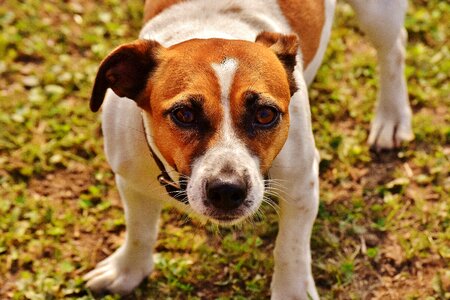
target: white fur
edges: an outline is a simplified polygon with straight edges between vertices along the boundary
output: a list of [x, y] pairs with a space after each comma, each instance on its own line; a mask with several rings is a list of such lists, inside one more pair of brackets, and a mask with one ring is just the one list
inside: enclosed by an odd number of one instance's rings
[[[164, 190], [155, 180], [159, 172], [147, 148], [141, 118], [141, 111], [132, 100], [118, 98], [112, 91], [107, 93], [103, 110], [103, 129], [106, 155], [113, 170], [125, 208], [127, 227], [127, 235], [124, 245], [85, 276], [91, 290], [106, 290], [126, 294], [136, 287], [142, 279], [150, 273], [153, 265], [151, 257], [157, 234], [157, 221], [162, 202], [169, 199]], [[310, 235], [318, 207], [318, 157], [312, 133], [310, 112], [306, 85], [312, 81], [322, 58], [330, 33], [334, 0], [325, 0], [326, 19], [318, 51], [305, 73], [299, 63], [294, 74], [299, 90], [293, 97], [289, 108], [291, 124], [287, 141], [271, 167], [271, 177], [285, 183], [285, 193], [280, 201], [280, 225], [274, 253], [275, 267], [272, 283], [272, 299], [318, 299], [311, 270]], [[392, 148], [398, 141], [411, 139], [411, 114], [407, 98], [406, 85], [403, 74], [405, 36], [401, 31], [407, 0], [348, 0], [355, 8], [362, 27], [376, 47], [380, 64], [381, 87], [377, 111], [368, 142], [377, 147]], [[282, 14], [276, 0], [250, 0], [246, 1], [230, 0], [216, 1], [195, 0], [173, 6], [152, 19], [141, 31], [140, 38], [156, 39], [166, 47], [193, 38], [212, 38], [241, 39], [253, 41], [262, 30], [286, 33], [292, 32], [287, 21]], [[221, 86], [224, 117], [218, 144], [194, 162], [191, 183], [188, 190], [190, 200], [202, 196], [202, 180], [210, 175], [215, 176], [224, 160], [232, 163], [237, 173], [249, 172], [255, 186], [249, 197], [261, 201], [263, 188], [261, 175], [257, 171], [259, 167], [259, 161], [250, 155], [244, 144], [236, 137], [231, 126], [228, 94], [238, 63], [238, 57], [213, 66]], [[145, 125], [148, 130], [148, 140], [158, 154], [151, 133], [152, 124], [144, 112]], [[240, 13], [224, 14], [220, 11], [234, 5], [243, 9]], [[199, 213], [209, 213], [194, 200], [190, 204]], [[296, 59], [301, 63], [301, 52]], [[251, 213], [252, 208], [243, 215]]]
[[222, 171], [225, 167], [232, 168], [237, 175], [242, 178], [247, 178], [250, 188], [245, 203], [249, 203], [232, 223], [236, 222], [250, 215], [256, 211], [261, 203], [264, 191], [264, 184], [263, 179], [259, 171], [260, 166], [258, 158], [251, 155], [245, 145], [238, 137], [233, 128], [230, 107], [230, 96], [229, 94], [238, 65], [238, 61], [233, 58], [228, 58], [219, 64], [213, 64], [212, 67], [218, 79], [221, 90], [221, 99], [223, 111], [223, 117], [219, 135], [219, 141], [203, 155], [196, 160], [193, 165], [191, 177], [187, 189], [189, 202], [193, 210], [201, 214], [208, 216], [213, 213], [209, 207], [205, 206], [206, 199], [205, 190], [206, 179], [220, 177]]
[[156, 242], [158, 225], [158, 220], [162, 205], [162, 201], [152, 201], [147, 194], [134, 190], [131, 183], [119, 175], [116, 175], [116, 182], [122, 199], [127, 199], [125, 207], [125, 212], [127, 227], [127, 235], [124, 244], [110, 256], [98, 264], [94, 270], [85, 275], [85, 280], [89, 280], [87, 286], [93, 290], [106, 289], [112, 292], [123, 294], [127, 293], [137, 286], [153, 269], [152, 250], [152, 245]]
[[[228, 0], [214, 1], [194, 0], [172, 6], [158, 15], [144, 26], [140, 33], [140, 37], [146, 39], [154, 39], [166, 46], [170, 46], [189, 39], [198, 38], [215, 38], [236, 39], [254, 41], [257, 35], [262, 31], [269, 31], [285, 33], [291, 33], [292, 31], [288, 24], [288, 21], [284, 18], [276, 0]], [[225, 14], [220, 12], [234, 6], [241, 7], [241, 13]]]
[[405, 14], [407, 7], [407, 0], [348, 0], [355, 10], [360, 26], [376, 49], [380, 68], [380, 87], [375, 118], [372, 122], [368, 143], [376, 149], [390, 149], [400, 145], [404, 141], [409, 141], [413, 139], [411, 123], [412, 115], [409, 103], [406, 81], [404, 74], [405, 47], [407, 35], [403, 26]]
[[292, 97], [289, 109], [291, 122], [288, 139], [282, 150], [273, 163], [271, 170], [271, 177], [284, 183], [285, 187], [280, 202], [280, 214], [279, 231], [274, 252], [275, 266], [272, 282], [272, 299], [319, 299], [315, 286], [311, 270], [311, 256], [309, 242], [313, 223], [317, 213], [319, 201], [318, 178], [318, 169], [319, 157], [315, 147], [314, 138], [312, 132], [310, 110], [306, 83], [301, 73], [297, 69], [294, 74], [299, 89]]

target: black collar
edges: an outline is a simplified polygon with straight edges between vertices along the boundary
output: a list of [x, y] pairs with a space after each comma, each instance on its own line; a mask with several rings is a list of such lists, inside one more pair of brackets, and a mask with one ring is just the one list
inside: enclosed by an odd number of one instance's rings
[[187, 196], [186, 192], [187, 182], [186, 177], [182, 175], [179, 183], [174, 182], [166, 170], [164, 165], [155, 153], [150, 144], [148, 140], [146, 129], [143, 116], [142, 117], [142, 122], [146, 144], [147, 144], [149, 151], [154, 160], [161, 172], [157, 177], [158, 182], [165, 188], [169, 196], [184, 204], [188, 204]]

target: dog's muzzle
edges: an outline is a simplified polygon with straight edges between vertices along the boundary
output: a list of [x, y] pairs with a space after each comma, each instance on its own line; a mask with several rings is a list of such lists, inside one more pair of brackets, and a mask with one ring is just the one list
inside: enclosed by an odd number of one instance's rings
[[239, 178], [231, 179], [220, 179], [216, 178], [208, 181], [205, 186], [206, 192], [207, 201], [215, 208], [221, 211], [231, 211], [236, 209], [242, 205], [247, 196], [247, 184], [243, 180]]

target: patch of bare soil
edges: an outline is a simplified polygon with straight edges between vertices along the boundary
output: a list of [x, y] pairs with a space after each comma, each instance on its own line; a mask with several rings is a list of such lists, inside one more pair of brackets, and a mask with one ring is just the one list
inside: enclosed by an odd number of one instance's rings
[[82, 193], [87, 191], [88, 188], [94, 181], [92, 174], [92, 170], [85, 166], [80, 164], [76, 164], [66, 169], [61, 169], [51, 173], [47, 174], [43, 177], [34, 177], [30, 180], [29, 189], [35, 193], [41, 196], [47, 197], [52, 200], [58, 201], [71, 200], [77, 200]]
[[380, 283], [379, 288], [373, 291], [373, 295], [372, 299], [401, 299], [408, 295], [420, 298], [433, 294], [432, 285], [432, 281], [438, 272], [444, 270], [444, 263], [438, 256], [432, 256], [425, 260], [412, 259], [410, 260], [406, 259], [402, 249], [395, 238], [389, 236], [383, 241], [382, 248], [381, 258], [378, 265], [379, 269], [379, 279]]

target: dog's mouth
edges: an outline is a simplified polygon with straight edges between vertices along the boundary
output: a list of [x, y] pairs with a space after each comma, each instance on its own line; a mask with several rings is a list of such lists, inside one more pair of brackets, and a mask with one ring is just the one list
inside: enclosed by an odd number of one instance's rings
[[232, 225], [236, 224], [249, 217], [248, 213], [246, 213], [242, 210], [238, 210], [240, 211], [232, 212], [222, 212], [212, 211], [207, 214], [208, 219], [212, 222], [218, 224], [227, 226], [228, 225]]
[[203, 215], [207, 216], [213, 223], [217, 223], [223, 225], [230, 225], [238, 223], [251, 216], [258, 207], [255, 208], [250, 204], [254, 201], [249, 201], [248, 203], [246, 202], [237, 208], [232, 210], [227, 210], [219, 209], [210, 205], [207, 205], [207, 208]]
[[217, 223], [224, 226], [228, 226], [236, 224], [240, 222], [244, 217], [237, 217], [239, 216], [233, 217], [228, 216], [224, 216], [222, 217], [211, 218], [209, 219], [213, 221], [213, 223]]

